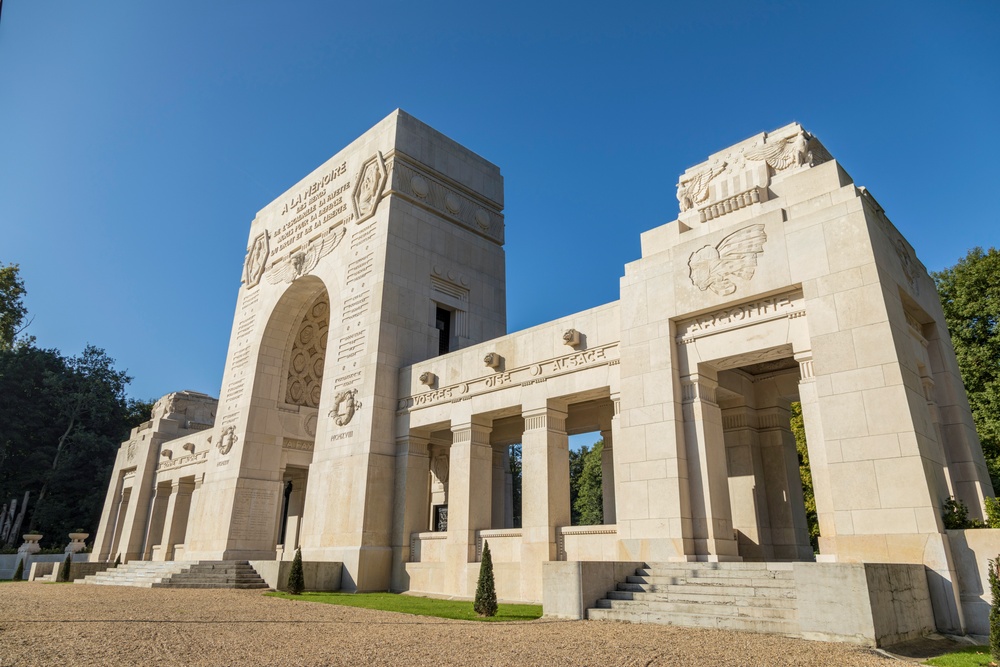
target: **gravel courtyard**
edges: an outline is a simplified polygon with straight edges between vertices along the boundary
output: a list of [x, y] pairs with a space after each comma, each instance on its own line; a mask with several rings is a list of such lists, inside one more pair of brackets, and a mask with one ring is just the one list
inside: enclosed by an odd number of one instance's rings
[[765, 665], [884, 666], [901, 663], [860, 648], [762, 635], [600, 622], [539, 621], [501, 624], [447, 620], [271, 598], [258, 591], [145, 589], [61, 584], [0, 584], [0, 666], [43, 665], [371, 665], [439, 666], [446, 665], [649, 665]]

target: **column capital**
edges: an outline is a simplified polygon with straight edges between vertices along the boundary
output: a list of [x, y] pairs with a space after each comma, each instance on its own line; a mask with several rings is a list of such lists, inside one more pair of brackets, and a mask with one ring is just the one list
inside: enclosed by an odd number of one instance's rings
[[718, 386], [718, 380], [702, 373], [693, 373], [687, 376], [681, 377], [682, 395], [682, 399], [684, 403], [691, 403], [697, 401], [707, 402], [715, 406], [716, 402], [716, 390]]
[[525, 423], [524, 430], [527, 431], [538, 429], [544, 429], [552, 431], [565, 432], [565, 425], [568, 413], [565, 405], [549, 403], [545, 406], [522, 409], [522, 414]]
[[429, 457], [429, 451], [430, 439], [423, 434], [412, 432], [406, 435], [396, 437], [396, 452], [397, 456], [418, 456]]
[[813, 354], [811, 350], [807, 350], [794, 353], [792, 358], [799, 364], [800, 378], [800, 382], [813, 381], [815, 378], [813, 366]]
[[492, 430], [492, 419], [481, 415], [472, 415], [468, 422], [454, 423], [451, 424], [451, 429], [453, 436], [453, 445], [468, 442], [474, 445], [490, 445], [489, 437]]

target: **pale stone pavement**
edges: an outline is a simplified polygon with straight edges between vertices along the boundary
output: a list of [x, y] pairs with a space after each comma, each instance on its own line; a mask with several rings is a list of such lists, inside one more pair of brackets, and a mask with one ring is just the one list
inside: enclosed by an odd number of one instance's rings
[[258, 591], [146, 589], [43, 583], [0, 584], [0, 666], [43, 665], [405, 665], [409, 667], [455, 665], [633, 665], [637, 666], [762, 665], [886, 666], [900, 663], [865, 649], [843, 644], [819, 643], [774, 636], [604, 622], [538, 621], [518, 623], [483, 623], [448, 620], [270, 598]]

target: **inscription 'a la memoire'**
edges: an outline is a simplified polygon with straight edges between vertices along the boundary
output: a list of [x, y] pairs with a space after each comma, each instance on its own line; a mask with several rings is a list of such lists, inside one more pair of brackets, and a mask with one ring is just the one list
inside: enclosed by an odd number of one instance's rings
[[[281, 211], [281, 215], [285, 215], [291, 211], [295, 211], [301, 207], [309, 203], [309, 197], [319, 194], [320, 190], [330, 184], [334, 180], [347, 173], [347, 166], [345, 161], [343, 163], [292, 196], [284, 203]], [[335, 192], [332, 196], [340, 194], [349, 187], [349, 184], [345, 184], [342, 190]]]

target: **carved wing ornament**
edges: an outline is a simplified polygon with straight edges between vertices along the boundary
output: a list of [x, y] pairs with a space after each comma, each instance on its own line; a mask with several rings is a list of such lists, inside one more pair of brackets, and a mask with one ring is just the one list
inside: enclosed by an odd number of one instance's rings
[[692, 208], [698, 203], [705, 201], [709, 192], [708, 187], [711, 181], [727, 168], [728, 164], [724, 161], [721, 165], [704, 170], [691, 177], [679, 181], [677, 187], [677, 197], [680, 204], [681, 211], [686, 211]]
[[743, 154], [745, 159], [751, 161], [764, 161], [777, 172], [795, 166], [801, 166], [810, 162], [807, 138], [804, 132], [800, 132], [794, 135], [782, 138], [770, 143], [765, 142], [764, 146], [748, 149]]
[[268, 269], [265, 275], [269, 283], [276, 284], [283, 282], [290, 283], [302, 276], [310, 273], [318, 264], [321, 258], [327, 255], [337, 247], [346, 233], [346, 228], [342, 225], [309, 242], [306, 247], [278, 261]]
[[758, 224], [747, 227], [727, 236], [716, 246], [707, 245], [692, 253], [689, 259], [690, 278], [693, 284], [703, 291], [710, 289], [721, 297], [736, 292], [737, 286], [731, 278], [737, 277], [743, 280], [749, 280], [753, 277], [757, 264], [757, 258], [763, 251], [763, 246], [767, 239], [763, 225]]

